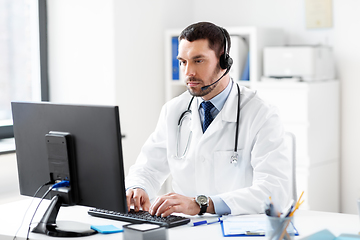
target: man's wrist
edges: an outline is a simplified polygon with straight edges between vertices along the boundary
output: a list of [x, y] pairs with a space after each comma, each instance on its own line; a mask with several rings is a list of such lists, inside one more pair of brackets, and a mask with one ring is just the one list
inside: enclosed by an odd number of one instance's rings
[[209, 200], [209, 204], [208, 205], [206, 213], [207, 212], [208, 213], [215, 214], [215, 211], [214, 204], [211, 198], [209, 197], [208, 196]]
[[205, 213], [215, 213], [214, 206], [214, 205], [210, 197], [203, 195], [198, 195], [197, 197], [196, 195], [195, 201], [199, 207], [199, 213], [197, 214], [201, 215]]

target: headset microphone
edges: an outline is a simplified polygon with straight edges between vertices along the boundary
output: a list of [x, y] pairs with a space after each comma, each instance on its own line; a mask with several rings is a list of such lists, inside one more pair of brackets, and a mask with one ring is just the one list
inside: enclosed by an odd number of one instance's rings
[[227, 49], [227, 40], [224, 28], [218, 27], [221, 31], [224, 37], [224, 53], [220, 56], [220, 60], [219, 62], [220, 66], [222, 69], [226, 69], [226, 71], [218, 80], [211, 84], [200, 88], [202, 89], [200, 90], [205, 90], [211, 86], [215, 84], [219, 81], [229, 72], [233, 62], [232, 58], [229, 55]]
[[206, 90], [206, 89], [215, 84], [223, 78], [230, 70], [230, 69], [229, 67], [226, 71], [218, 80], [211, 84], [206, 86], [202, 87], [201, 88], [202, 91]]

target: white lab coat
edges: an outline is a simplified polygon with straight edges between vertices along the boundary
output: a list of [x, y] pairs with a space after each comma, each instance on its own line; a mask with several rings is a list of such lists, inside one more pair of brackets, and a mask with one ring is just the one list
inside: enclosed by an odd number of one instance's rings
[[135, 165], [132, 166], [126, 179], [126, 187], [138, 186], [145, 189], [149, 195], [150, 199], [154, 198], [165, 180], [171, 173], [173, 190], [180, 194], [194, 197], [200, 194], [211, 196], [217, 195], [231, 208], [231, 214], [250, 214], [263, 212], [263, 204], [270, 196], [282, 206], [286, 205], [290, 199], [290, 186], [291, 166], [290, 159], [285, 155], [284, 130], [277, 109], [261, 100], [254, 91], [241, 86], [241, 105], [238, 144], [238, 160], [237, 164], [229, 163], [234, 150], [237, 109], [237, 87], [233, 85], [231, 92], [223, 108], [203, 134], [197, 103], [202, 98], [195, 98], [191, 106], [192, 114], [192, 119], [187, 118], [184, 122], [181, 129], [181, 156], [188, 138], [188, 133], [192, 130], [192, 137], [189, 150], [184, 159], [176, 159], [177, 131], [179, 117], [187, 108], [191, 98], [190, 94], [186, 92], [163, 105], [156, 129], [145, 143]]

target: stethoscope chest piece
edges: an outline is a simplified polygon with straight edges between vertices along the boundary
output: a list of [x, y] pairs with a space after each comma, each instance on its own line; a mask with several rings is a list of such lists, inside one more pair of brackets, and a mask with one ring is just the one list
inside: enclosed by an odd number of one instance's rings
[[233, 164], [237, 164], [238, 160], [238, 156], [237, 152], [234, 152], [232, 156], [231, 155], [231, 159], [230, 163]]

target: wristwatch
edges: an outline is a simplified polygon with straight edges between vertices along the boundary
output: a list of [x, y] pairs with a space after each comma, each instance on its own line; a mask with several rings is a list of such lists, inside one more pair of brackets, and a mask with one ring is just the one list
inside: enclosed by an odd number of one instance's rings
[[198, 195], [195, 200], [196, 200], [197, 204], [198, 203], [200, 207], [200, 211], [198, 215], [203, 215], [206, 211], [209, 204], [209, 198], [207, 196], [203, 195]]

